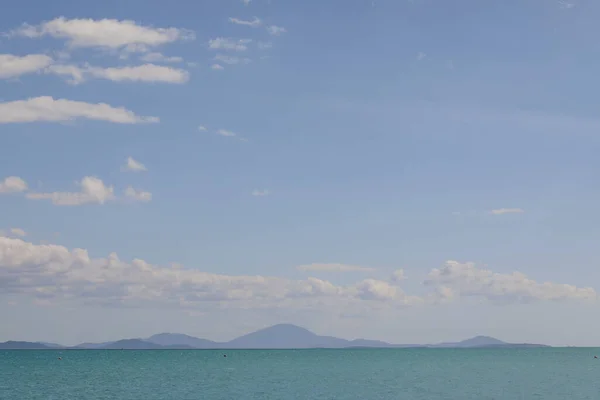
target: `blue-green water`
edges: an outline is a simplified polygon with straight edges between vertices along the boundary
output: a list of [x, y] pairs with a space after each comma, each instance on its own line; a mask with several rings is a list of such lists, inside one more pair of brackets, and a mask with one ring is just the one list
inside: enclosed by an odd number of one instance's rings
[[194, 351], [168, 350], [146, 351], [0, 351], [0, 399], [5, 400], [120, 400], [265, 399], [334, 399], [338, 400], [353, 399], [453, 400], [578, 399], [600, 399], [600, 359], [594, 359], [595, 349], [467, 349], [408, 349], [298, 350], [264, 351], [260, 350]]

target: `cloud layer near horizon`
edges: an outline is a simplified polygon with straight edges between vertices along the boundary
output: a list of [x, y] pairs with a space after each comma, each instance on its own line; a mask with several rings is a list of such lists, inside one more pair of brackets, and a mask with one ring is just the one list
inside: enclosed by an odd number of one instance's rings
[[91, 258], [86, 250], [68, 248], [58, 245], [39, 245], [16, 238], [0, 236], [0, 294], [25, 294], [46, 302], [71, 300], [110, 305], [175, 305], [181, 307], [197, 308], [202, 304], [220, 307], [248, 308], [310, 306], [317, 307], [377, 302], [395, 308], [439, 303], [458, 299], [462, 296], [476, 296], [494, 301], [513, 302], [541, 300], [595, 300], [597, 296], [594, 289], [562, 284], [536, 282], [519, 273], [505, 275], [477, 268], [474, 264], [448, 261], [442, 269], [432, 269], [424, 283], [434, 291], [425, 297], [407, 295], [399, 286], [403, 279], [396, 279], [404, 273], [394, 272], [388, 280], [366, 279], [350, 285], [337, 285], [331, 282], [313, 277], [297, 280], [282, 277], [216, 274], [178, 266], [164, 267], [151, 264], [141, 259], [125, 262], [113, 252], [104, 258]]

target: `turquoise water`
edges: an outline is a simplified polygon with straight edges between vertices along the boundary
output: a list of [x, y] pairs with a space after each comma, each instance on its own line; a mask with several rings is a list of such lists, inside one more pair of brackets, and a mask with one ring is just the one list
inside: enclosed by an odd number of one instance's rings
[[265, 399], [334, 399], [338, 400], [355, 399], [451, 400], [580, 399], [600, 399], [600, 359], [593, 358], [600, 350], [590, 349], [467, 349], [401, 349], [299, 350], [266, 351], [258, 350], [189, 350], [121, 351], [117, 350], [25, 351], [0, 351], [0, 399], [13, 400], [120, 400]]

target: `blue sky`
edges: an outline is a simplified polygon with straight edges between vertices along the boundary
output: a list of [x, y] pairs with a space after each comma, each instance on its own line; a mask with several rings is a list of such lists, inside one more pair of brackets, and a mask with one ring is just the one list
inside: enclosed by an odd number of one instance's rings
[[[487, 333], [508, 340], [596, 346], [597, 285], [600, 280], [597, 251], [599, 119], [596, 114], [597, 34], [600, 5], [587, 1], [359, 1], [179, 1], [167, 6], [164, 1], [23, 1], [0, 14], [0, 207], [0, 313], [7, 323], [0, 327], [0, 338], [68, 342], [147, 336], [160, 331], [175, 331], [221, 340], [274, 323], [295, 322], [319, 333], [407, 342], [436, 342]], [[124, 262], [114, 273], [105, 265], [113, 252]], [[187, 275], [172, 274], [171, 263], [181, 264]], [[90, 260], [80, 261], [75, 249], [87, 249]], [[398, 269], [407, 276], [400, 283], [389, 277]], [[142, 259], [153, 266], [145, 270], [131, 260]], [[129, 157], [142, 168], [126, 168]]]

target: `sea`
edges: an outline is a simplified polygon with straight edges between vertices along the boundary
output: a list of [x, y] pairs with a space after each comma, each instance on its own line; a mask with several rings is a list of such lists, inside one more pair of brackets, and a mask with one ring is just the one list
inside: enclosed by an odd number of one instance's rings
[[553, 400], [600, 399], [600, 357], [600, 349], [568, 348], [536, 348], [532, 349], [330, 349], [298, 350], [22, 350], [0, 351], [0, 399], [5, 400], [248, 400], [317, 400], [373, 400], [392, 399], [415, 400], [496, 400], [536, 399]]

